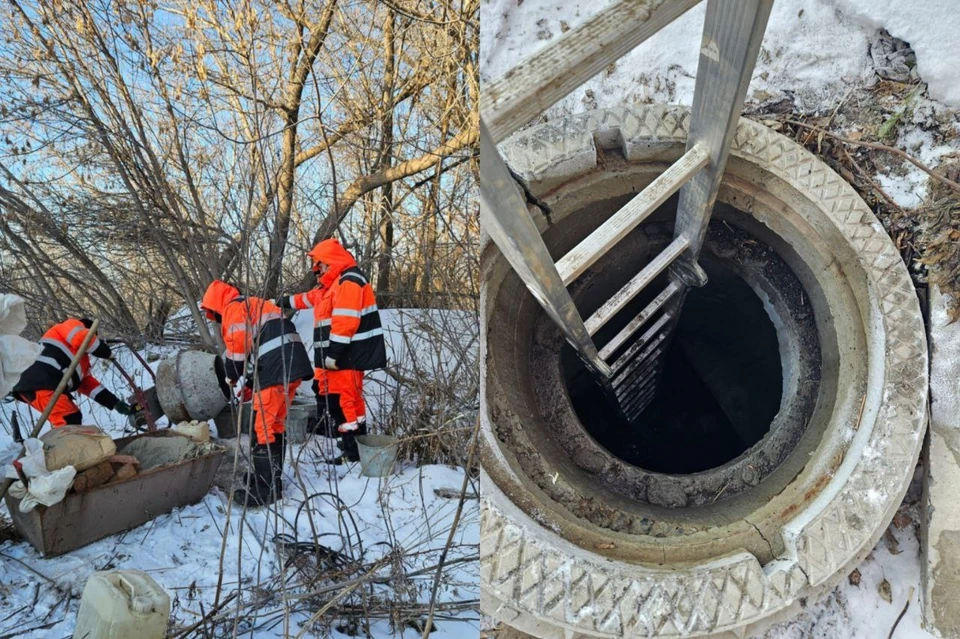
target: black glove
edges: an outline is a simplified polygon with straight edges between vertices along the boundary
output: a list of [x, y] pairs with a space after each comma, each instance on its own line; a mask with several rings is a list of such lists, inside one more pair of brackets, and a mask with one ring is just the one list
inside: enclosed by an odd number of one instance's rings
[[133, 414], [139, 410], [139, 406], [132, 406], [121, 400], [115, 405], [114, 410], [122, 415], [128, 416]]

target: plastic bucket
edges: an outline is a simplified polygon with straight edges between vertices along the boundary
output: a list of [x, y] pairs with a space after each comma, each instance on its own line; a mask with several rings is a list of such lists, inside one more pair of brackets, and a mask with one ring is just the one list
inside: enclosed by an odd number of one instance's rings
[[367, 477], [385, 477], [392, 474], [398, 456], [399, 444], [397, 438], [384, 435], [361, 435], [356, 438], [360, 458], [361, 474]]
[[[237, 438], [237, 421], [238, 419], [237, 410], [233, 405], [229, 405], [213, 419], [217, 428], [218, 438], [225, 439]], [[240, 408], [240, 432], [245, 434], [250, 432], [252, 422], [254, 415], [252, 407], [252, 402], [244, 402]]]

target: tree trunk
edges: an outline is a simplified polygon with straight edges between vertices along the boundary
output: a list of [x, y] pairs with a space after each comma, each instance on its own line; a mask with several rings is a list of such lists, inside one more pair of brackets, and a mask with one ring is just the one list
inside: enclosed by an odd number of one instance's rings
[[[381, 129], [382, 133], [380, 155], [377, 172], [387, 170], [392, 166], [393, 145], [394, 105], [395, 47], [394, 39], [395, 13], [392, 9], [388, 9], [384, 29], [384, 84], [381, 102], [383, 110]], [[378, 263], [377, 289], [384, 297], [390, 290], [394, 237], [392, 183], [386, 183], [381, 190], [380, 222], [379, 226], [381, 247]]]
[[270, 243], [267, 270], [264, 287], [264, 297], [271, 298], [277, 296], [283, 258], [288, 235], [293, 205], [294, 186], [297, 164], [297, 128], [303, 91], [317, 57], [324, 44], [334, 13], [337, 0], [330, 0], [319, 21], [311, 30], [310, 39], [301, 55], [293, 56], [291, 74], [287, 89], [287, 95], [285, 105], [285, 126], [282, 147], [283, 157], [278, 185], [278, 206], [277, 217]]

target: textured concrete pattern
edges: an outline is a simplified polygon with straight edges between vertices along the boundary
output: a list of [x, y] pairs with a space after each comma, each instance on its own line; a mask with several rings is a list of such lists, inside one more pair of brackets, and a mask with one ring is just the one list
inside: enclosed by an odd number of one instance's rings
[[948, 299], [934, 286], [930, 293], [929, 316], [930, 384], [931, 405], [929, 437], [925, 460], [924, 507], [922, 523], [922, 576], [924, 621], [930, 631], [946, 639], [960, 638], [960, 501], [957, 496], [960, 485], [960, 323], [949, 323], [947, 312]]
[[[843, 278], [857, 300], [866, 352], [856, 353], [864, 368], [863, 388], [841, 390], [830, 433], [843, 441], [842, 453], [812, 499], [798, 502], [780, 528], [781, 552], [763, 564], [750, 551], [728, 552], [679, 564], [634, 563], [611, 558], [621, 541], [589, 547], [568, 541], [569, 530], [577, 526], [574, 515], [552, 516], [557, 507], [528, 481], [497, 438], [497, 422], [504, 418], [500, 411], [481, 411], [485, 449], [481, 525], [481, 586], [483, 611], [537, 637], [651, 637], [746, 636], [791, 612], [802, 598], [817, 597], [841, 580], [874, 546], [902, 500], [920, 452], [927, 413], [927, 361], [925, 335], [917, 299], [906, 268], [880, 224], [850, 186], [825, 165], [794, 142], [754, 122], [741, 120], [732, 149], [732, 157], [751, 163], [792, 190], [815, 239], [835, 252], [835, 263], [818, 271], [818, 277]], [[568, 171], [596, 164], [597, 146], [613, 138], [629, 160], [642, 161], [671, 144], [683, 144], [689, 115], [685, 109], [651, 106], [590, 112], [526, 130], [506, 143], [503, 153], [540, 194], [576, 177]], [[484, 371], [482, 393], [492, 386]], [[485, 324], [484, 335], [496, 329]]]

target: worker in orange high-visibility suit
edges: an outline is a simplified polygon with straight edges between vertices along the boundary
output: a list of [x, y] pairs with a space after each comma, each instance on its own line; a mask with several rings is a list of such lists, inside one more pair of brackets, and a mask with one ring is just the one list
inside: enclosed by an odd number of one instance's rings
[[241, 505], [265, 506], [282, 497], [282, 471], [284, 456], [283, 436], [285, 420], [289, 406], [302, 380], [311, 379], [313, 374], [306, 350], [291, 321], [285, 318], [280, 308], [270, 301], [241, 295], [238, 289], [220, 280], [214, 280], [206, 290], [200, 306], [208, 318], [219, 323], [226, 349], [224, 359], [227, 377], [235, 384], [241, 377], [245, 377], [245, 387], [252, 390], [256, 443], [251, 446], [253, 471], [247, 475], [244, 489], [235, 493], [234, 500]]
[[[49, 328], [40, 340], [42, 351], [39, 357], [23, 374], [13, 390], [13, 397], [28, 404], [38, 411], [43, 412], [50, 402], [63, 376], [87, 335], [92, 324], [90, 319], [68, 319]], [[95, 336], [73, 373], [64, 392], [57, 400], [49, 416], [49, 421], [54, 428], [72, 424], [78, 425], [82, 423], [82, 414], [71, 393], [77, 391], [89, 397], [101, 405], [124, 415], [129, 415], [136, 409], [120, 400], [100, 383], [91, 373], [90, 354], [103, 359], [110, 359], [112, 354], [109, 346]]]
[[367, 432], [365, 404], [363, 398], [363, 371], [386, 367], [386, 351], [381, 321], [374, 292], [365, 275], [358, 267], [355, 258], [334, 239], [320, 241], [308, 254], [313, 262], [313, 270], [318, 279], [318, 288], [308, 292], [279, 299], [278, 304], [286, 308], [314, 308], [314, 355], [315, 377], [318, 395], [318, 415], [327, 420], [341, 439], [340, 446], [343, 452], [336, 462], [360, 460], [355, 437]]

